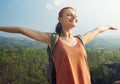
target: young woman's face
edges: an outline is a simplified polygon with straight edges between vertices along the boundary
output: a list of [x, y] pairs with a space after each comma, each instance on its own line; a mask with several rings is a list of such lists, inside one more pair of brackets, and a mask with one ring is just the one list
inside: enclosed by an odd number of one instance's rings
[[59, 18], [59, 20], [61, 23], [63, 27], [68, 28], [72, 28], [76, 26], [78, 22], [78, 18], [76, 14], [76, 11], [72, 9], [67, 9], [63, 11], [62, 17]]

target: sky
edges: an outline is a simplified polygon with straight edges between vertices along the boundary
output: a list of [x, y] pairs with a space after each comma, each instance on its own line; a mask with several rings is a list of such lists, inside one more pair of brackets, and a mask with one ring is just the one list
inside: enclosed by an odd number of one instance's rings
[[[77, 26], [73, 31], [74, 34], [83, 34], [93, 29], [98, 27], [111, 26], [116, 27], [119, 29], [120, 25], [120, 0], [0, 0], [0, 26], [20, 26], [37, 30], [45, 32], [54, 32], [56, 24], [57, 24], [58, 20], [58, 12], [64, 7], [69, 6], [74, 8], [75, 9], [76, 9], [79, 20], [79, 22]], [[120, 30], [113, 30], [115, 31], [107, 31], [100, 35], [116, 35], [120, 34]], [[7, 35], [6, 33], [0, 32], [0, 35]]]

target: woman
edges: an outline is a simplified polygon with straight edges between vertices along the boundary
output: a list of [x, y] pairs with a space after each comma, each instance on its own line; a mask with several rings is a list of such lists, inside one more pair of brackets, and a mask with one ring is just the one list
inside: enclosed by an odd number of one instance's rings
[[[58, 21], [59, 19], [59, 21], [56, 28], [56, 33], [60, 34], [59, 35], [59, 38], [58, 38], [52, 58], [55, 66], [56, 74], [56, 84], [91, 84], [90, 78], [90, 74], [88, 66], [87, 57], [86, 52], [82, 43], [83, 41], [84, 45], [88, 43], [95, 38], [98, 34], [103, 32], [107, 30], [116, 30], [116, 28], [108, 26], [109, 27], [105, 27], [97, 28], [82, 35], [82, 42], [77, 38], [72, 35], [72, 31], [74, 27], [75, 28], [78, 22], [78, 18], [75, 10], [71, 7], [64, 7], [59, 13]], [[37, 31], [30, 29], [19, 27], [0, 27], [0, 31], [15, 33], [20, 33], [27, 36], [31, 38], [45, 43], [49, 45], [50, 48], [51, 46], [51, 37], [52, 33], [47, 33], [39, 31]]]

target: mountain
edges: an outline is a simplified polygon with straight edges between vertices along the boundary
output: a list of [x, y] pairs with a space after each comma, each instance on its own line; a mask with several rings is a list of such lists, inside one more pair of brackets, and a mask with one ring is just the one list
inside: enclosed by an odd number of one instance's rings
[[6, 37], [0, 36], [0, 48], [29, 48], [40, 47], [45, 48], [46, 46], [44, 43], [33, 40], [23, 37], [15, 37], [17, 38], [10, 37]]
[[85, 46], [86, 48], [93, 49], [120, 49], [120, 36], [105, 36], [103, 37], [98, 37], [96, 38], [91, 42]]
[[[46, 48], [47, 46], [47, 45], [41, 42], [36, 41], [25, 37], [8, 37], [0, 36], [0, 48], [34, 48], [39, 47]], [[120, 49], [120, 36], [105, 36], [101, 37], [96, 37], [93, 41], [86, 45], [85, 46], [86, 49]]]

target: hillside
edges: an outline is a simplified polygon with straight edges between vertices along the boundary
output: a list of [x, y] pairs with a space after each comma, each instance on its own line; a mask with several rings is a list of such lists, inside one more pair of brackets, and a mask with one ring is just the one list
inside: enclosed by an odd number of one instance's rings
[[16, 38], [10, 37], [6, 37], [0, 36], [0, 48], [28, 48], [41, 47], [46, 47], [46, 45], [44, 43], [33, 40], [22, 37], [18, 37], [20, 38], [16, 37]]
[[120, 49], [120, 38], [119, 37], [117, 38], [112, 38], [104, 37], [100, 38], [102, 37], [98, 37], [96, 38], [91, 42], [85, 46], [86, 48], [97, 49]]
[[[33, 40], [27, 38], [21, 37], [17, 38], [19, 37], [14, 38], [12, 37], [8, 37], [0, 36], [0, 48], [28, 48], [41, 47], [46, 48], [47, 44], [46, 46], [44, 43]], [[93, 41], [86, 45], [84, 46], [88, 49], [120, 49], [120, 39], [118, 36], [117, 38], [111, 37], [112, 38], [108, 37], [98, 37], [93, 40]]]

